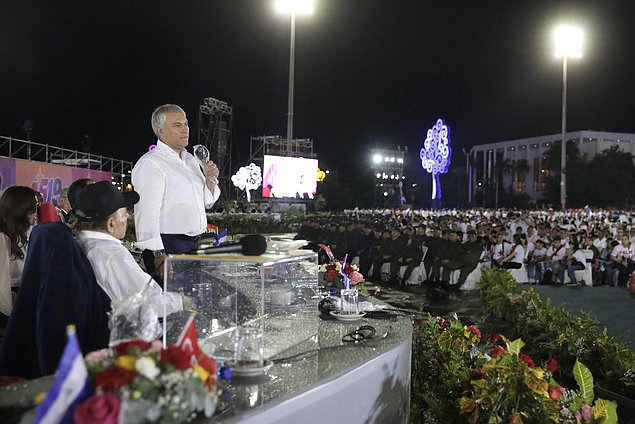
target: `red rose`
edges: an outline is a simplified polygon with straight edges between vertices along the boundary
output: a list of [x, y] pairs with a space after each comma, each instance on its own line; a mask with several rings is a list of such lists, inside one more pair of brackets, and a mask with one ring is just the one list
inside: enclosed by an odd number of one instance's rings
[[327, 269], [326, 276], [328, 281], [331, 282], [338, 276], [338, 272], [334, 269], [329, 269], [328, 271]]
[[123, 386], [131, 383], [138, 373], [116, 366], [114, 366], [96, 374], [93, 386], [102, 388], [105, 391], [114, 391]]
[[502, 356], [506, 353], [505, 349], [500, 346], [497, 346], [490, 352], [490, 356], [493, 358]]
[[559, 367], [557, 362], [555, 358], [551, 357], [545, 363], [547, 369], [552, 372], [555, 372], [559, 370]]
[[119, 417], [121, 406], [121, 401], [115, 394], [107, 393], [106, 394], [93, 396], [89, 398], [75, 408], [73, 412], [73, 419], [76, 424], [91, 424], [95, 423], [106, 424], [117, 424], [119, 421]]
[[177, 369], [181, 370], [185, 370], [190, 368], [191, 364], [190, 365], [191, 354], [185, 352], [178, 347], [173, 344], [169, 344], [167, 348], [162, 350], [160, 358], [162, 362], [168, 362], [173, 364]]
[[489, 341], [491, 343], [497, 343], [501, 338], [500, 334], [498, 333], [494, 333], [490, 336]]
[[476, 368], [472, 370], [472, 376], [476, 378], [481, 378], [485, 376], [487, 374], [480, 368]]
[[535, 366], [535, 365], [532, 359], [527, 355], [523, 353], [521, 353], [520, 352], [519, 357], [522, 361], [526, 363], [529, 368], [534, 368]]
[[127, 342], [122, 342], [116, 345], [114, 349], [117, 355], [120, 356], [128, 354], [128, 352], [136, 347], [139, 347], [141, 351], [148, 350], [152, 345], [152, 343], [141, 340], [134, 340]]
[[353, 267], [349, 264], [346, 264], [344, 268], [344, 272], [347, 276], [348, 275], [354, 271]]
[[549, 388], [549, 395], [551, 399], [556, 401], [562, 396], [564, 391], [562, 387], [558, 386], [559, 387], [555, 387]]
[[481, 335], [481, 333], [479, 329], [475, 326], [473, 325], [471, 325], [467, 327], [468, 331], [475, 335], [480, 339]]

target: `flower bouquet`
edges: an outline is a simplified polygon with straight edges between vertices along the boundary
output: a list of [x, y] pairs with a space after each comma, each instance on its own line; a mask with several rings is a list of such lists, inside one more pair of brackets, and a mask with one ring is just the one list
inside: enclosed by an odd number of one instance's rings
[[164, 349], [159, 341], [151, 342], [135, 340], [118, 344], [111, 349], [105, 349], [88, 354], [85, 359], [90, 381], [94, 394], [78, 405], [73, 412], [73, 420], [78, 424], [99, 423], [178, 423], [191, 421], [197, 414], [202, 413], [207, 417], [211, 417], [215, 410], [217, 401], [216, 390], [216, 363], [208, 357], [192, 366], [192, 354], [172, 344]]
[[356, 288], [364, 295], [368, 295], [368, 291], [364, 285], [364, 277], [359, 271], [359, 266], [347, 263], [347, 259], [348, 255], [346, 255], [343, 261], [337, 260], [329, 247], [322, 244], [317, 245], [326, 252], [329, 262], [325, 264], [321, 264], [318, 269], [318, 283], [325, 288], [341, 290], [342, 289]]

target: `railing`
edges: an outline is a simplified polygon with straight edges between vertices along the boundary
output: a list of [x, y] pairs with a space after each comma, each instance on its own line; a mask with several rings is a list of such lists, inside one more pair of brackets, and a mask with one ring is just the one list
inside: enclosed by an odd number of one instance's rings
[[102, 171], [111, 172], [115, 176], [121, 176], [128, 175], [131, 171], [133, 166], [132, 162], [117, 159], [113, 158], [45, 144], [4, 136], [0, 136], [0, 156], [44, 162], [76, 167], [94, 169]]

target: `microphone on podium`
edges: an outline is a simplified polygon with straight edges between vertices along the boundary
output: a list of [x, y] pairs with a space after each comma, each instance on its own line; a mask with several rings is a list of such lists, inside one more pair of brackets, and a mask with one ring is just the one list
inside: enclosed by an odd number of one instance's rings
[[265, 237], [255, 234], [247, 235], [241, 238], [238, 243], [233, 243], [220, 246], [216, 246], [200, 249], [196, 249], [189, 252], [191, 254], [215, 254], [238, 253], [248, 256], [257, 256], [261, 255], [265, 252], [267, 245]]

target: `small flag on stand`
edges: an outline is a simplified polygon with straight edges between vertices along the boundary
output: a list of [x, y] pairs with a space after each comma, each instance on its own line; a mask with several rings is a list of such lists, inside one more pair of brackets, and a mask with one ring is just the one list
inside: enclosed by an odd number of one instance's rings
[[223, 230], [220, 234], [217, 234], [216, 239], [213, 245], [215, 246], [219, 246], [225, 244], [227, 241], [227, 230]]
[[211, 375], [216, 375], [217, 370], [215, 361], [206, 355], [200, 348], [198, 344], [194, 320], [195, 314], [192, 314], [186, 323], [178, 339], [176, 346], [180, 348], [183, 351], [191, 354], [190, 361], [191, 365], [199, 365]]
[[59, 363], [55, 380], [44, 400], [37, 408], [35, 423], [73, 423], [72, 414], [74, 406], [89, 396], [90, 392], [87, 369], [78, 342], [74, 325], [68, 325], [67, 330], [68, 340]]

